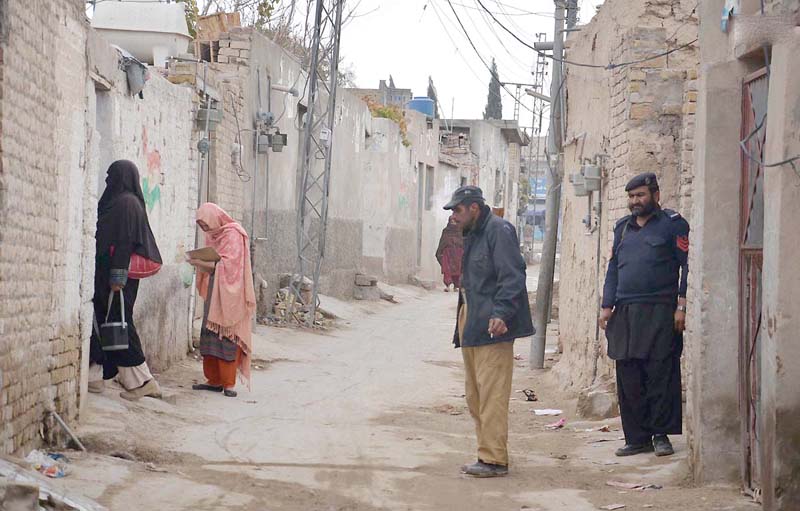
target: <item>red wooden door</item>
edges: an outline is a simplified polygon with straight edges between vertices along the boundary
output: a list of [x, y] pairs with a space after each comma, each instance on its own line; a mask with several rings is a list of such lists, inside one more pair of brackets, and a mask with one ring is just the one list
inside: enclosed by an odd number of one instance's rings
[[745, 142], [745, 149], [741, 151], [740, 226], [739, 299], [740, 343], [739, 356], [741, 427], [744, 452], [742, 467], [745, 488], [756, 494], [760, 494], [760, 478], [762, 461], [760, 455], [761, 423], [761, 397], [760, 388], [762, 284], [764, 219], [763, 166], [763, 152], [766, 140], [766, 120], [769, 76], [765, 68], [745, 78], [743, 83], [742, 106], [742, 138]]

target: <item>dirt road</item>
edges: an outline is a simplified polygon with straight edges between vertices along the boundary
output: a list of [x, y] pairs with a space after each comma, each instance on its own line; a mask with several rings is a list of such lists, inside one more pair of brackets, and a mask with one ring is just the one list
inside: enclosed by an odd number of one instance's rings
[[[169, 396], [166, 402], [147, 398], [135, 404], [120, 399], [116, 390], [90, 398], [90, 411], [78, 431], [93, 453], [73, 456], [72, 473], [58, 483], [69, 491], [90, 496], [115, 511], [160, 509], [179, 510], [515, 510], [519, 509], [589, 511], [611, 504], [625, 504], [627, 509], [687, 510], [756, 510], [732, 489], [691, 488], [685, 484], [685, 444], [677, 438], [678, 454], [665, 460], [646, 455], [623, 459], [613, 457], [613, 450], [621, 445], [618, 420], [595, 423], [575, 420], [575, 402], [558, 392], [547, 371], [528, 372], [526, 359], [517, 362], [514, 389], [533, 388], [541, 398], [538, 403], [526, 403], [522, 394], [514, 393], [511, 420], [511, 475], [505, 479], [473, 480], [459, 474], [460, 465], [475, 459], [472, 423], [464, 404], [460, 353], [450, 345], [455, 305], [455, 295], [407, 288], [394, 290], [401, 303], [325, 304], [344, 317], [341, 328], [324, 335], [287, 329], [259, 327], [256, 337], [256, 367], [250, 392], [241, 388], [238, 399], [190, 391], [191, 384], [202, 378], [201, 362], [190, 359], [158, 377]], [[567, 426], [557, 431], [545, 428], [560, 417], [535, 417], [531, 409], [536, 408], [563, 408]], [[641, 491], [609, 486], [614, 481], [659, 485], [664, 488]], [[518, 341], [515, 351], [527, 359], [528, 341]], [[135, 462], [108, 456], [113, 453], [133, 456]], [[591, 431], [608, 424], [610, 432]]]

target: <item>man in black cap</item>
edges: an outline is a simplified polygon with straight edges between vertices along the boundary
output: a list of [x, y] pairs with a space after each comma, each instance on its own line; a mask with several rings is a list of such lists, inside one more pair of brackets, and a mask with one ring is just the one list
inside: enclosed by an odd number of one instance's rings
[[679, 213], [661, 208], [659, 187], [655, 173], [644, 173], [633, 178], [626, 186], [631, 214], [618, 221], [614, 229], [614, 240], [604, 288], [600, 324], [606, 331], [609, 358], [615, 360], [619, 403], [626, 445], [615, 452], [619, 457], [654, 451], [657, 456], [671, 455], [674, 451], [667, 434], [681, 434], [682, 422], [680, 357], [682, 352], [686, 315], [686, 297], [688, 272], [689, 224]]
[[526, 265], [521, 255], [516, 230], [512, 224], [493, 214], [485, 202], [481, 189], [474, 186], [465, 186], [456, 190], [445, 209], [452, 210], [452, 218], [465, 235], [461, 286], [453, 344], [461, 348], [466, 372], [465, 395], [470, 413], [476, 423], [478, 458], [476, 463], [462, 467], [464, 473], [477, 477], [494, 477], [507, 475], [509, 462], [507, 446], [508, 430], [508, 410], [513, 370], [513, 340], [534, 334], [526, 285]]

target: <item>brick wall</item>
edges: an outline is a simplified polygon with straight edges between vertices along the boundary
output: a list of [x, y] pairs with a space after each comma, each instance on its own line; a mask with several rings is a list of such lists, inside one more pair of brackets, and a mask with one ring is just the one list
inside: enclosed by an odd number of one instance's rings
[[691, 222], [693, 205], [692, 198], [694, 171], [694, 140], [696, 121], [697, 95], [697, 81], [698, 73], [696, 69], [689, 69], [687, 73], [687, 78], [684, 85], [683, 104], [683, 115], [681, 135], [682, 146], [681, 151], [680, 196], [680, 210], [683, 216]]
[[252, 130], [252, 118], [245, 117], [246, 83], [252, 34], [248, 29], [235, 29], [230, 32], [220, 35], [220, 48], [216, 63], [212, 67], [216, 74], [216, 82], [223, 108], [223, 120], [210, 138], [212, 143], [211, 182], [211, 200], [227, 211], [249, 231], [250, 227], [250, 216], [245, 214], [245, 195], [252, 189], [253, 162], [248, 160], [248, 152], [243, 149], [241, 162], [231, 156], [236, 144], [252, 145], [252, 131], [242, 131], [240, 136], [239, 130]]
[[[53, 407], [69, 421], [77, 415], [79, 352], [88, 310], [85, 281], [79, 269], [87, 248], [86, 237], [73, 234], [84, 232], [85, 142], [85, 55], [86, 27], [83, 2], [76, 0], [9, 0], [0, 7], [2, 82], [0, 86], [0, 103], [2, 110], [2, 145], [0, 149], [0, 348], [0, 407], [3, 427], [0, 431], [0, 453], [19, 453], [40, 443], [39, 431], [48, 408]], [[52, 421], [46, 421], [45, 434], [51, 432]]]

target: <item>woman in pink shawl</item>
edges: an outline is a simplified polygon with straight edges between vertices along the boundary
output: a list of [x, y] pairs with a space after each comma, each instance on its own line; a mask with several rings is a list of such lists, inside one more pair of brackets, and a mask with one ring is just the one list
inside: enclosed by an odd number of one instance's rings
[[197, 288], [205, 303], [203, 326], [201, 330], [200, 349], [203, 359], [204, 374], [208, 383], [193, 385], [192, 389], [220, 392], [229, 397], [234, 397], [238, 394], [234, 391], [237, 370], [249, 388], [250, 382], [250, 364], [252, 352], [252, 319], [256, 304], [252, 275], [248, 235], [241, 225], [222, 209], [213, 203], [205, 203], [197, 210], [197, 224], [205, 232], [206, 246], [215, 248], [221, 259], [216, 263], [190, 259], [190, 263], [198, 269]]

